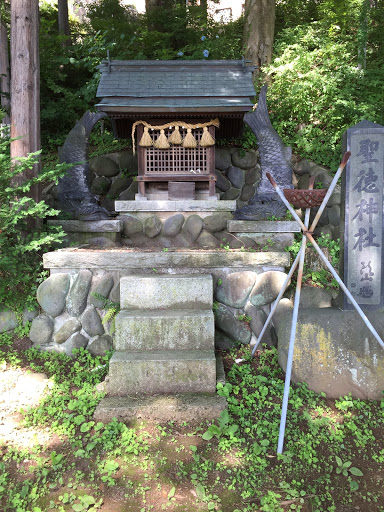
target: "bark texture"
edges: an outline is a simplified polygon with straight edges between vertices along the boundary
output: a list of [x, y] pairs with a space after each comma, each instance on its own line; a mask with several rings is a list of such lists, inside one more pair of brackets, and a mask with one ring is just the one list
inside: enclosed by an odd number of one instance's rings
[[275, 0], [245, 0], [245, 14], [244, 39], [246, 58], [252, 61], [252, 64], [260, 67], [270, 63], [272, 56], [275, 25]]
[[58, 16], [59, 34], [67, 36], [67, 39], [63, 42], [63, 46], [69, 46], [71, 43], [70, 37], [71, 35], [69, 22], [68, 7], [68, 0], [58, 0]]
[[0, 102], [2, 109], [6, 111], [7, 113], [2, 122], [7, 125], [11, 124], [10, 123], [10, 118], [9, 114], [10, 110], [10, 75], [9, 64], [8, 41], [7, 30], [5, 25], [0, 18], [0, 98]]
[[[38, 0], [11, 0], [11, 88], [12, 93], [11, 102], [11, 138], [20, 138], [11, 142], [11, 158], [25, 157], [25, 156], [40, 149], [40, 104], [39, 93], [40, 86], [39, 53], [39, 15]], [[13, 183], [19, 184], [38, 173], [38, 165], [24, 174], [15, 176]], [[38, 191], [36, 187], [29, 195], [38, 201]]]

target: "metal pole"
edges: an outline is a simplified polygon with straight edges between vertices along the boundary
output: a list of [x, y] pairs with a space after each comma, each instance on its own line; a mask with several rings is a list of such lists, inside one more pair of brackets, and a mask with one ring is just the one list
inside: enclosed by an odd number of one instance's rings
[[[321, 258], [348, 298], [357, 311], [367, 327], [381, 346], [384, 348], [384, 343], [383, 341], [355, 300], [343, 282], [325, 256], [313, 238], [311, 233], [307, 229], [292, 207], [286, 199], [283, 193], [271, 176], [267, 173], [268, 178], [274, 187], [280, 198], [287, 207], [292, 215], [302, 228], [303, 232], [313, 245], [313, 246]], [[343, 160], [344, 162], [345, 156]]]
[[329, 270], [340, 286], [364, 322], [367, 327], [381, 346], [384, 348], [384, 343], [383, 341], [366, 316], [346, 286], [327, 259], [323, 252], [313, 238], [311, 234], [307, 232], [306, 236], [312, 244], [315, 249], [319, 255], [326, 265]]
[[299, 260], [302, 250], [302, 245], [288, 274], [286, 279], [276, 299], [267, 319], [252, 350], [252, 355], [253, 357], [259, 344], [267, 328], [284, 293], [288, 284], [288, 283], [292, 276], [299, 262]]
[[[292, 365], [293, 363], [294, 348], [296, 332], [298, 313], [301, 291], [303, 271], [307, 238], [303, 236], [300, 254], [299, 266], [297, 280], [293, 312], [291, 329], [287, 362], [285, 382], [281, 417], [278, 442], [277, 453], [281, 454], [283, 450], [284, 438], [289, 395]], [[306, 208], [304, 225], [307, 228], [309, 224], [310, 208]], [[314, 180], [311, 180], [310, 187], [312, 189]]]

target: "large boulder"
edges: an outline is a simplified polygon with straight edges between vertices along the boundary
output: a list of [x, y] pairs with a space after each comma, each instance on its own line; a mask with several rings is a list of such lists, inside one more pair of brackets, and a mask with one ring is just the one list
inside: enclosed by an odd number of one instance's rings
[[104, 299], [108, 299], [110, 293], [114, 285], [114, 280], [112, 274], [106, 273], [96, 282], [91, 292], [90, 303], [97, 308], [104, 308], [105, 304], [105, 300], [98, 297], [99, 296], [103, 297]]
[[143, 233], [143, 225], [141, 221], [136, 217], [132, 215], [128, 214], [124, 214], [119, 217], [123, 224], [123, 232], [122, 230], [123, 237], [127, 237], [127, 238]]
[[54, 322], [52, 318], [46, 315], [40, 315], [33, 320], [29, 334], [29, 337], [32, 342], [37, 345], [44, 345], [50, 342], [54, 328]]
[[241, 319], [241, 313], [236, 309], [232, 308], [217, 302], [215, 310], [215, 324], [225, 335], [233, 340], [243, 344], [249, 344], [251, 337], [251, 329], [247, 322]]
[[70, 284], [70, 278], [69, 274], [63, 273], [58, 273], [52, 275], [39, 286], [37, 290], [37, 299], [44, 312], [53, 317], [60, 315], [64, 310], [66, 302], [66, 297], [68, 293]]
[[238, 149], [233, 152], [232, 159], [233, 165], [239, 167], [243, 169], [248, 169], [254, 167], [257, 163], [257, 153], [252, 151], [245, 151], [242, 149]]
[[91, 159], [89, 163], [89, 167], [91, 171], [95, 172], [98, 176], [113, 177], [119, 174], [120, 170], [116, 162], [105, 156], [98, 156]]
[[284, 272], [271, 270], [263, 273], [259, 275], [254, 286], [250, 295], [250, 301], [253, 305], [258, 306], [262, 306], [270, 303], [274, 301], [277, 297], [287, 277], [287, 276]]
[[203, 221], [201, 217], [198, 215], [194, 214], [186, 218], [183, 228], [183, 231], [191, 240], [193, 243], [198, 238], [203, 228]]
[[95, 337], [89, 341], [87, 348], [94, 357], [106, 355], [106, 352], [112, 349], [113, 345], [112, 338], [111, 336], [105, 334], [105, 335]]
[[144, 231], [146, 235], [150, 238], [154, 238], [159, 235], [162, 229], [162, 223], [160, 219], [156, 216], [152, 215], [146, 219], [144, 226]]
[[217, 169], [224, 170], [231, 166], [231, 155], [228, 149], [216, 147], [215, 150], [215, 165]]
[[[295, 347], [291, 378], [293, 382], [306, 382], [311, 390], [318, 392], [325, 392], [328, 397], [335, 398], [351, 393], [354, 398], [379, 400], [383, 398], [384, 382], [384, 351], [365, 325], [356, 311], [344, 311], [334, 308], [316, 309], [299, 309], [298, 321], [295, 342]], [[287, 311], [283, 316], [278, 332], [278, 353], [279, 363], [285, 372], [286, 368], [292, 318], [291, 312]], [[379, 335], [384, 339], [384, 318], [383, 309], [365, 313]]]
[[163, 229], [163, 234], [167, 237], [173, 237], [177, 235], [180, 231], [184, 222], [184, 218], [183, 214], [179, 213], [174, 215], [173, 215], [165, 220], [164, 222]]
[[81, 318], [82, 327], [87, 334], [91, 337], [104, 334], [104, 328], [100, 317], [97, 311], [93, 305], [91, 305], [86, 309]]
[[16, 315], [14, 312], [7, 310], [9, 311], [1, 311], [0, 314], [0, 333], [6, 332], [14, 329], [17, 327], [18, 323]]
[[217, 300], [222, 303], [235, 308], [241, 308], [245, 305], [249, 295], [255, 283], [257, 275], [255, 272], [249, 271], [242, 271], [230, 274], [223, 278], [221, 284], [216, 287], [215, 295]]
[[86, 306], [87, 302], [88, 294], [91, 286], [92, 278], [92, 272], [86, 269], [79, 270], [79, 272], [72, 286], [68, 295], [67, 302], [67, 310], [71, 315], [75, 316], [79, 316], [84, 310]]
[[204, 218], [203, 221], [205, 230], [206, 230], [212, 233], [220, 231], [227, 228], [227, 221], [233, 219], [233, 215], [228, 212], [223, 212], [221, 213], [215, 213]]
[[81, 331], [81, 325], [78, 319], [73, 317], [67, 319], [53, 335], [53, 341], [58, 344], [64, 343], [70, 336], [77, 332]]

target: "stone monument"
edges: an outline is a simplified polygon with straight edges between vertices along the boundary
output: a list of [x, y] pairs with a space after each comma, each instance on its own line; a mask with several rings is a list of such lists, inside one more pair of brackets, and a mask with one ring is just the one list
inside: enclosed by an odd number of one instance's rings
[[[363, 121], [345, 131], [343, 143], [344, 151], [350, 151], [351, 155], [342, 178], [341, 256], [340, 269], [342, 279], [358, 304], [364, 309], [378, 309], [384, 305], [383, 266], [383, 196], [384, 174], [384, 126], [368, 121]], [[353, 309], [351, 303], [341, 292], [338, 299], [338, 305], [345, 310]]]

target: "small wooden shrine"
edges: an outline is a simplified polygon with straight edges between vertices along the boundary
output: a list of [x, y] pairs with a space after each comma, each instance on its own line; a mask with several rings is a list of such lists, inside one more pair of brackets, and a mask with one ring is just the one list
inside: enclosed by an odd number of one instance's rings
[[139, 195], [140, 199], [164, 197], [167, 192], [167, 199], [193, 199], [198, 196], [215, 200], [215, 139], [226, 139], [240, 136], [243, 129], [243, 115], [252, 108], [255, 92], [252, 80], [253, 67], [244, 60], [221, 61], [103, 61], [99, 67], [101, 74], [97, 95], [102, 100], [96, 106], [99, 111], [105, 112], [110, 116], [115, 138], [132, 138], [134, 152], [137, 146]]

